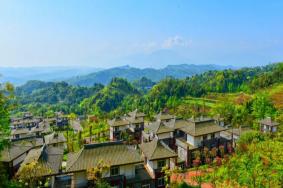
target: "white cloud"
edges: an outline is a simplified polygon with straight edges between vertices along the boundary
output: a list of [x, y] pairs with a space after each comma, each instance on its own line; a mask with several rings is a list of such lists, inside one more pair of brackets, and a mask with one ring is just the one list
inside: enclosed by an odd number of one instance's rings
[[143, 52], [150, 53], [157, 50], [164, 49], [170, 49], [183, 47], [181, 48], [187, 48], [191, 45], [191, 41], [189, 40], [187, 40], [180, 36], [176, 35], [176, 36], [166, 38], [166, 39], [158, 41], [149, 41], [140, 43], [136, 43], [131, 46], [131, 50], [134, 51], [138, 52], [138, 51], [142, 50]]
[[181, 47], [188, 47], [190, 45], [190, 41], [185, 40], [183, 37], [177, 35], [173, 37], [170, 37], [165, 40], [164, 41], [161, 46], [163, 48], [170, 49], [168, 48]]

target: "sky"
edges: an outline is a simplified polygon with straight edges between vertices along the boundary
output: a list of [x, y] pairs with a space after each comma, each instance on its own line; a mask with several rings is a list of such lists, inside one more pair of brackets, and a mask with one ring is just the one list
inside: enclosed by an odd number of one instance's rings
[[25, 0], [8, 0], [0, 2], [0, 67], [60, 66], [87, 66], [103, 68], [127, 65], [141, 67], [162, 67], [168, 64], [178, 64], [182, 63], [195, 64], [212, 64], [242, 66], [250, 66], [263, 65], [273, 62], [283, 61], [283, 0], [239, 0], [235, 1], [211, 0], [103, 0], [86, 0], [82, 1], [64, 0]]

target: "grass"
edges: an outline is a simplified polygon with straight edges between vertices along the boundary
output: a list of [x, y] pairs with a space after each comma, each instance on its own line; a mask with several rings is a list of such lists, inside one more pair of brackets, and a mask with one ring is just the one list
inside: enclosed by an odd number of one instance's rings
[[271, 101], [277, 110], [282, 111], [283, 111], [283, 85], [282, 83], [280, 84], [276, 84], [264, 89], [259, 90], [258, 94], [259, 93], [264, 93], [268, 95]]
[[186, 97], [184, 101], [184, 103], [189, 104], [196, 104], [201, 106], [203, 105], [207, 107], [211, 107], [210, 108], [214, 106], [215, 106], [215, 105], [218, 101], [218, 100], [203, 98], [187, 97]]

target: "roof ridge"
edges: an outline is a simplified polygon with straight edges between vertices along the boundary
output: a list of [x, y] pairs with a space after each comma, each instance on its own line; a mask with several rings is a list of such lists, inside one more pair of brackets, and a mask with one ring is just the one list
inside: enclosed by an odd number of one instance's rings
[[73, 162], [69, 167], [68, 169], [66, 169], [67, 172], [70, 168], [71, 169], [71, 168], [75, 163], [81, 155], [81, 154], [84, 149], [83, 147], [77, 154], [74, 158], [76, 160], [73, 160]]
[[156, 139], [152, 140], [153, 144], [155, 144], [154, 149], [154, 150], [151, 154], [149, 158], [153, 158], [152, 157], [156, 151], [156, 149], [158, 145], [158, 141], [159, 140]]
[[168, 150], [173, 153], [175, 153], [172, 149], [161, 140], [160, 143], [160, 144]]

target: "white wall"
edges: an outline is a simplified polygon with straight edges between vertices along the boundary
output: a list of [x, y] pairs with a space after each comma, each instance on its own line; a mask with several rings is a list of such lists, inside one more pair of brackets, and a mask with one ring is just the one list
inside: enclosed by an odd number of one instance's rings
[[[194, 137], [188, 134], [187, 135], [187, 142], [192, 145], [196, 147], [200, 146], [202, 141], [203, 141], [203, 134], [202, 136]], [[220, 138], [220, 132], [216, 132], [218, 133], [214, 133], [215, 137], [216, 138]], [[211, 134], [207, 134], [207, 138], [208, 140], [211, 139]]]
[[179, 146], [178, 145], [177, 151], [178, 149], [178, 157], [181, 159], [186, 161], [187, 157], [187, 150]]
[[[131, 178], [135, 177], [135, 166], [138, 164], [130, 164], [132, 165], [128, 165], [120, 166], [119, 169], [120, 174], [118, 175], [123, 175], [127, 177], [125, 178]], [[103, 177], [110, 177], [110, 168], [108, 171], [103, 173]]]
[[110, 140], [113, 140], [114, 139], [113, 134], [114, 131], [113, 127], [110, 127]]
[[[150, 173], [154, 174], [155, 164], [154, 166], [154, 161], [151, 161], [147, 160], [146, 167], [147, 165], [149, 172], [150, 170]], [[157, 167], [157, 164], [156, 165]]]
[[220, 132], [216, 132], [218, 133], [215, 133], [215, 138], [220, 138]]
[[194, 137], [188, 134], [187, 135], [187, 142], [192, 145], [194, 146], [195, 145], [194, 138]]
[[[157, 166], [158, 162], [158, 160], [150, 161], [148, 159], [146, 164], [148, 168], [149, 168], [152, 173], [153, 173], [154, 170], [158, 168], [158, 164]], [[170, 167], [170, 160], [169, 159], [165, 159], [166, 165]], [[161, 160], [163, 160], [162, 158]]]

